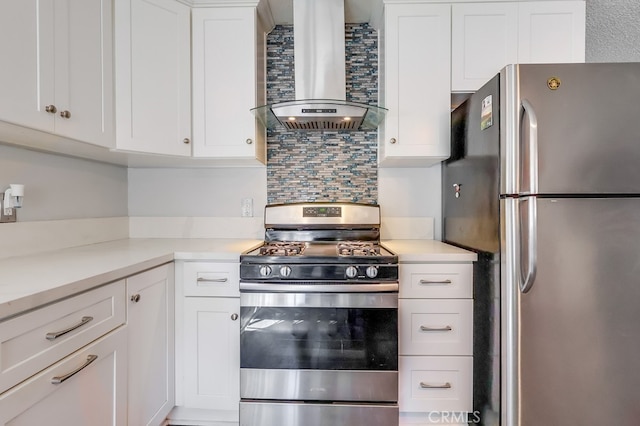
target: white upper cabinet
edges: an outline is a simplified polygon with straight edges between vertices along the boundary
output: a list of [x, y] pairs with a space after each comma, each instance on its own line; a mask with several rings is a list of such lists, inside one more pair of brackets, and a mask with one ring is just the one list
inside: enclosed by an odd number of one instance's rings
[[585, 24], [586, 18], [585, 1], [539, 1], [537, 2], [524, 2], [519, 4], [518, 37], [519, 48], [518, 55], [518, 62], [525, 63], [540, 63], [585, 62]]
[[449, 157], [450, 111], [450, 37], [451, 6], [447, 4], [385, 4], [383, 35], [380, 48], [381, 56], [380, 104], [389, 110], [379, 131], [379, 142], [378, 161], [380, 166], [426, 166], [440, 161]]
[[115, 0], [116, 114], [116, 149], [146, 153], [191, 156], [191, 114], [190, 37], [190, 7], [174, 0]]
[[460, 3], [452, 5], [452, 89], [461, 91], [478, 89], [500, 70], [504, 65], [517, 62], [518, 58], [518, 3]]
[[506, 65], [512, 63], [544, 63], [585, 62], [585, 1], [553, 1], [474, 3], [457, 3], [452, 5], [452, 91], [468, 92], [477, 90]]
[[0, 7], [0, 49], [3, 65], [0, 69], [0, 120], [92, 144], [109, 147], [113, 145], [112, 4], [110, 0], [23, 0], [19, 1], [3, 1]]
[[192, 14], [193, 60], [193, 117], [194, 133], [193, 156], [198, 157], [207, 157], [239, 162], [243, 164], [264, 164], [266, 160], [266, 131], [249, 110], [265, 103], [266, 93], [264, 85], [265, 71], [265, 32], [260, 27], [255, 6], [241, 7], [224, 7], [194, 8]]

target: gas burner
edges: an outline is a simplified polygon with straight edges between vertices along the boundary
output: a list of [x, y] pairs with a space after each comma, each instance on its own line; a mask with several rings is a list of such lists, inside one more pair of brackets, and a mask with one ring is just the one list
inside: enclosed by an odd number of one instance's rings
[[269, 242], [260, 248], [259, 254], [265, 256], [294, 256], [299, 255], [303, 253], [305, 249], [305, 244], [300, 242]]
[[340, 242], [337, 246], [337, 251], [338, 255], [343, 256], [380, 256], [380, 247], [374, 243], [368, 242]]

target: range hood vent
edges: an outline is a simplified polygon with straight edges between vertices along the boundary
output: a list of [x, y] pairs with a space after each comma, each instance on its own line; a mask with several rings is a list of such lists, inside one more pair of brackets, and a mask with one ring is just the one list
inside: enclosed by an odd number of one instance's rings
[[387, 109], [360, 103], [346, 101], [346, 85], [344, 0], [293, 0], [294, 26], [295, 95], [297, 100], [281, 102], [258, 107], [250, 110], [269, 130], [283, 126], [289, 130], [375, 130], [383, 119]]

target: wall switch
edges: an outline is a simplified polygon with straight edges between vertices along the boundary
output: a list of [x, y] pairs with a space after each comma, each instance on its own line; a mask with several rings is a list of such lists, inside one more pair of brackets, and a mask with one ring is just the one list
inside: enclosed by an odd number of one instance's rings
[[241, 217], [253, 217], [253, 199], [251, 198], [243, 198], [241, 201]]

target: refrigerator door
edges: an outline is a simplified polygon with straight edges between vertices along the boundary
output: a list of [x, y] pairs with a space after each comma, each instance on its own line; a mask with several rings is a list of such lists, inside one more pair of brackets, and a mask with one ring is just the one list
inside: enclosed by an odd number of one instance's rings
[[[537, 194], [548, 195], [579, 194], [640, 194], [640, 128], [638, 111], [640, 107], [640, 63], [592, 63], [588, 64], [543, 64], [511, 65], [502, 70], [504, 96], [501, 100], [505, 118], [502, 129], [502, 153], [504, 158], [502, 194]], [[531, 154], [537, 152], [536, 171], [530, 168]], [[537, 170], [537, 189], [531, 177]]]
[[640, 412], [638, 407], [640, 335], [640, 280], [640, 198], [560, 198], [538, 199], [534, 227], [537, 238], [535, 262], [536, 276], [528, 292], [522, 293], [520, 285], [528, 270], [528, 197], [502, 201], [512, 204], [520, 223], [512, 224], [521, 238], [515, 237], [515, 252], [506, 268], [512, 279], [504, 282], [505, 297], [514, 297], [515, 307], [505, 314], [504, 332], [513, 336], [503, 336], [503, 342], [512, 341], [516, 344], [515, 353], [508, 350], [505, 356], [506, 392], [512, 391], [517, 398], [507, 404], [502, 423], [508, 426], [552, 425], [636, 425]]

